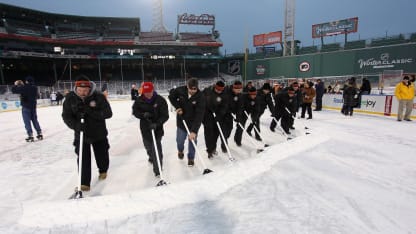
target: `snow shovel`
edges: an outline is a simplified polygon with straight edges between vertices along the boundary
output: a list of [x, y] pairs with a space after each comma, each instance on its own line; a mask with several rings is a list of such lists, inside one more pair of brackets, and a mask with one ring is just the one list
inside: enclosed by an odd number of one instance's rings
[[275, 122], [276, 120], [276, 125], [279, 129], [279, 130], [284, 137], [286, 137], [286, 140], [290, 140], [293, 138], [291, 137], [287, 134], [286, 133], [279, 124], [279, 123], [275, 117], [273, 115], [272, 119], [273, 118]]
[[257, 149], [256, 152], [259, 153], [264, 151], [264, 149], [259, 148], [259, 146], [258, 145], [246, 131], [246, 129], [241, 123], [237, 121], [235, 114], [232, 114], [234, 120], [243, 131], [244, 134], [245, 132], [248, 136], [248, 138], [251, 142]]
[[[223, 134], [223, 132], [219, 123], [216, 119], [215, 121], [217, 126], [221, 137], [224, 144], [227, 150], [228, 157], [230, 161], [234, 161], [236, 159], [234, 158], [233, 158], [230, 152], [230, 150], [227, 143], [225, 138]], [[215, 120], [216, 116], [215, 112], [214, 111], [213, 114]]]
[[[303, 123], [305, 122], [299, 121], [302, 122], [303, 125], [305, 130], [305, 135], [311, 134], [306, 130], [310, 129]], [[292, 118], [294, 121], [295, 119], [295, 118], [291, 113], [290, 111], [286, 106], [285, 109], [289, 114]]]
[[80, 133], [79, 150], [79, 154], [78, 173], [78, 185], [74, 194], [72, 195], [71, 195], [70, 199], [78, 199], [83, 198], [82, 189], [81, 191], [82, 170], [83, 152], [83, 143], [84, 133], [82, 129], [82, 128], [84, 124], [84, 119], [85, 118], [81, 117], [81, 129]]
[[[201, 156], [198, 149], [197, 150], [197, 145], [196, 145], [194, 140], [191, 140], [192, 145], [193, 144], [195, 151], [197, 154], [200, 160], [202, 165], [205, 169], [203, 171], [203, 175], [213, 172], [213, 171], [207, 168], [204, 161]], [[186, 129], [188, 136], [190, 135], [190, 132], [185, 120], [183, 118], [182, 121]]]
[[164, 178], [162, 172], [161, 165], [160, 161], [159, 154], [157, 146], [156, 141], [154, 130], [155, 129], [151, 129], [152, 137], [154, 145], [155, 152], [156, 156], [156, 159], [158, 167], [160, 177], [160, 181], [158, 182], [156, 186], [160, 186], [167, 185], [167, 184], [164, 180]]
[[[251, 119], [250, 120], [253, 125], [253, 127], [255, 131], [258, 135], [259, 136], [260, 136], [262, 143], [264, 138], [261, 136], [261, 135], [259, 130], [257, 128], [255, 124], [250, 117], [250, 115], [246, 112], [248, 111], [244, 111], [244, 112], [247, 117], [247, 119]], [[269, 146], [268, 144], [264, 144], [264, 147], [268, 147]]]

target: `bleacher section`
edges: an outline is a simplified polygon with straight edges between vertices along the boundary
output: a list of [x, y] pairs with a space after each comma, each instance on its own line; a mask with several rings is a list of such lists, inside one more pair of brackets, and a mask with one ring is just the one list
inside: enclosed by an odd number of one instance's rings
[[175, 38], [173, 33], [167, 32], [140, 32], [139, 39], [139, 41], [143, 42], [147, 42], [164, 41], [175, 41]]
[[212, 34], [200, 33], [182, 33], [184, 32], [180, 33], [178, 38], [183, 42], [191, 41], [194, 42], [215, 42], [215, 40], [213, 38]]
[[317, 46], [306, 46], [308, 47], [304, 47], [300, 48], [299, 53], [300, 54], [304, 54], [317, 53], [318, 51], [318, 50]]
[[364, 40], [358, 40], [356, 41], [350, 41], [346, 43], [345, 42], [344, 48], [345, 50], [354, 49], [365, 48], [366, 46], [366, 41]]
[[371, 45], [372, 47], [381, 46], [396, 44], [398, 44], [405, 43], [406, 41], [403, 35], [401, 34], [397, 36], [395, 36], [380, 38], [372, 39], [371, 41]]
[[331, 44], [326, 44], [322, 45], [322, 46], [320, 51], [323, 52], [328, 52], [341, 50], [339, 49], [341, 48], [340, 43], [333, 43]]
[[412, 33], [409, 40], [411, 41], [409, 42], [416, 42], [416, 33]]

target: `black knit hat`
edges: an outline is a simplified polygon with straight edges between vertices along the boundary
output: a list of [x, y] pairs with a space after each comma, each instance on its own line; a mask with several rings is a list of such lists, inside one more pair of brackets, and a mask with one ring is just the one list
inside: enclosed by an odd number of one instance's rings
[[271, 90], [271, 87], [269, 83], [264, 83], [262, 89], [265, 90]]

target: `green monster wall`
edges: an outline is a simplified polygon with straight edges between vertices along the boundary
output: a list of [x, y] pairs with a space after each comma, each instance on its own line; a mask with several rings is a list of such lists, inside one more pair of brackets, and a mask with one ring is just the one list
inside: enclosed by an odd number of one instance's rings
[[373, 48], [369, 48], [352, 50], [321, 53], [283, 57], [249, 60], [247, 64], [247, 80], [258, 79], [263, 79], [283, 77], [290, 78], [301, 78], [331, 76], [354, 75], [362, 74], [365, 75], [381, 73], [385, 70], [403, 70], [404, 73], [416, 73], [416, 43], [411, 43], [407, 44], [395, 45]]

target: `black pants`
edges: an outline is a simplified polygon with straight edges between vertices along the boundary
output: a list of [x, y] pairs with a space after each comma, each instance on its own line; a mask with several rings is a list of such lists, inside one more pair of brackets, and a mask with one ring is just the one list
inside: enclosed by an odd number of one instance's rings
[[206, 148], [208, 153], [212, 153], [216, 150], [216, 146], [219, 135], [219, 130], [214, 119], [210, 119], [210, 120], [204, 122], [204, 133]]
[[322, 97], [317, 97], [316, 100], [316, 110], [322, 110]]
[[[234, 137], [234, 141], [238, 144], [241, 145], [243, 129], [242, 127], [244, 127], [247, 120], [247, 118], [248, 117], [244, 116], [242, 118], [241, 116], [240, 124], [237, 123], [236, 130]], [[241, 123], [241, 128], [240, 126]]]
[[281, 114], [280, 113], [276, 113], [274, 117], [271, 122], [270, 126], [271, 127], [269, 128], [274, 130], [276, 128], [277, 124], [276, 120], [277, 121], [279, 121], [281, 117]]
[[[230, 137], [233, 127], [233, 119], [231, 115], [226, 115], [224, 119], [224, 121], [220, 122], [220, 125], [224, 135], [226, 142], [224, 142], [228, 144], [228, 138]], [[222, 143], [222, 148], [225, 147], [224, 144], [223, 140]]]
[[281, 126], [286, 133], [290, 132], [289, 131], [289, 126], [290, 128], [293, 124], [293, 122], [294, 122], [292, 117], [291, 114], [283, 114], [281, 118]]
[[[153, 171], [155, 175], [160, 175], [159, 170], [156, 155], [153, 139], [148, 137], [144, 137], [142, 134], [143, 143], [146, 150], [147, 154], [149, 158], [152, 162], [153, 166]], [[163, 158], [162, 147], [161, 142], [162, 136], [155, 135], [157, 148], [158, 150], [159, 158], [161, 167], [163, 168]]]
[[307, 110], [308, 114], [308, 117], [311, 118], [312, 118], [312, 112], [311, 103], [303, 103], [302, 106], [301, 118], [304, 118], [305, 117], [305, 113]]
[[[93, 143], [88, 143], [84, 141], [83, 145], [82, 160], [81, 184], [84, 185], [90, 186], [91, 176], [91, 146], [92, 146], [94, 153], [95, 158], [99, 173], [107, 172], [109, 165], [109, 155], [108, 151], [110, 147], [107, 138]], [[79, 141], [74, 141], [75, 148], [75, 152], [78, 156], [77, 161], [77, 165], [79, 162]]]
[[260, 132], [260, 128], [259, 119], [253, 121], [252, 122], [251, 120], [249, 126], [247, 127], [247, 131], [251, 136], [251, 133], [254, 127], [256, 127], [258, 131], [254, 130], [256, 139], [260, 139], [260, 135], [257, 133]]

